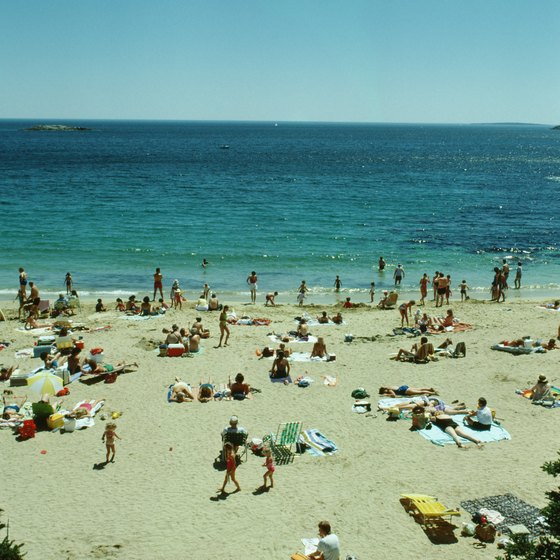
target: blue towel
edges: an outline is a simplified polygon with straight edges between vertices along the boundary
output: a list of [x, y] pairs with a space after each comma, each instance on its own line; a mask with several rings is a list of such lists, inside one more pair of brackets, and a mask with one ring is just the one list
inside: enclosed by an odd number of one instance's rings
[[[454, 415], [453, 419], [459, 426], [466, 433], [485, 443], [503, 440], [510, 440], [512, 436], [501, 426], [494, 423], [489, 431], [481, 431], [473, 430], [463, 424], [464, 415]], [[446, 433], [436, 426], [434, 424], [431, 429], [418, 430], [419, 434], [436, 445], [442, 446], [446, 444], [450, 444], [455, 443], [451, 436]], [[471, 442], [463, 438], [460, 438], [461, 442], [466, 444]]]
[[327, 437], [318, 430], [314, 429], [309, 429], [304, 431], [300, 438], [308, 447], [306, 451], [312, 455], [316, 456], [333, 455], [338, 449], [335, 443], [327, 438]]

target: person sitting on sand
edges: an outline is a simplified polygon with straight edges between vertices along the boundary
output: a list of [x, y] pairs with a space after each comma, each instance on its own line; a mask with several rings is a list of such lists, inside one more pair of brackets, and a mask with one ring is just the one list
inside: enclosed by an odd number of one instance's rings
[[308, 325], [306, 320], [302, 318], [299, 323], [297, 330], [296, 335], [299, 338], [307, 338], [309, 335]]
[[238, 373], [235, 378], [234, 383], [229, 382], [228, 386], [231, 392], [231, 395], [234, 400], [242, 400], [251, 398], [250, 386], [244, 382], [244, 377], [242, 373]]
[[321, 315], [316, 317], [318, 323], [323, 324], [328, 324], [329, 322], [329, 318], [326, 311], [323, 311]]
[[341, 313], [339, 312], [334, 316], [329, 319], [335, 324], [340, 325], [343, 323], [343, 318]]
[[152, 316], [159, 315], [157, 311], [153, 310], [150, 301], [149, 296], [145, 296], [142, 301], [141, 305], [140, 306], [140, 315], [143, 316]]
[[282, 351], [278, 351], [276, 359], [274, 360], [272, 368], [270, 374], [270, 378], [274, 380], [278, 379], [282, 379], [287, 380], [290, 376], [290, 364]]
[[346, 297], [346, 299], [344, 303], [343, 304], [343, 308], [347, 309], [354, 308], [358, 306], [357, 304], [351, 302], [351, 298], [350, 297]]
[[126, 304], [125, 305], [125, 310], [130, 313], [137, 314], [140, 310], [140, 308], [137, 303], [134, 295], [131, 295], [128, 299]]
[[179, 327], [177, 324], [173, 324], [171, 328], [171, 332], [168, 333], [165, 342], [166, 345], [175, 344], [184, 344], [184, 342], [179, 332]]
[[59, 367], [59, 360], [61, 357], [61, 353], [57, 352], [56, 354], [52, 355], [48, 352], [45, 351], [40, 354], [40, 359], [42, 360], [44, 369], [51, 369]]
[[115, 310], [122, 312], [126, 311], [126, 306], [121, 298], [116, 298], [116, 301]]
[[184, 402], [191, 402], [195, 400], [194, 396], [189, 385], [175, 377], [175, 382], [171, 388], [171, 394], [169, 398], [169, 401], [181, 403]]
[[550, 395], [550, 390], [551, 388], [545, 375], [539, 375], [538, 379], [535, 385], [531, 389], [532, 392], [531, 399], [533, 402], [537, 401], [541, 401]]
[[424, 363], [434, 358], [434, 349], [432, 343], [429, 343], [427, 337], [422, 337], [419, 346], [416, 342], [412, 347], [410, 351], [400, 348], [396, 356], [389, 358], [398, 361], [413, 361], [417, 363]]
[[197, 398], [200, 403], [206, 403], [214, 399], [214, 385], [209, 382], [207, 383], [203, 383], [199, 384], [199, 389]]
[[17, 369], [17, 365], [13, 365], [8, 368], [4, 367], [0, 368], [0, 381], [5, 381], [9, 380], [13, 372]]
[[202, 338], [209, 338], [210, 334], [209, 330], [204, 328], [203, 326], [201, 317], [196, 317], [195, 322], [192, 324], [191, 329], [191, 334], [197, 334]]
[[100, 312], [106, 312], [107, 310], [104, 305], [101, 298], [100, 297], [97, 301], [95, 308], [95, 312], [99, 313]]
[[311, 358], [315, 357], [322, 358], [328, 357], [327, 348], [323, 337], [318, 337], [317, 343], [315, 342], [310, 356]]
[[431, 422], [453, 438], [458, 447], [465, 448], [464, 444], [460, 440], [460, 436], [475, 443], [479, 448], [482, 447], [482, 442], [478, 439], [468, 434], [460, 428], [450, 415], [440, 411], [436, 411], [431, 416]]
[[403, 385], [399, 386], [381, 386], [379, 389], [379, 394], [385, 397], [389, 397], [414, 396], [425, 395], [429, 396], [432, 395], [437, 395], [437, 391], [433, 388], [419, 387], [411, 387], [407, 385]]
[[195, 333], [191, 334], [188, 340], [188, 352], [191, 353], [196, 353], [200, 351], [200, 342], [201, 338], [199, 334]]
[[73, 375], [81, 371], [82, 362], [80, 357], [81, 349], [77, 347], [73, 347], [71, 350], [67, 360], [67, 368], [70, 374]]
[[208, 302], [208, 311], [220, 311], [222, 308], [222, 304], [220, 304], [216, 294], [212, 293], [210, 300]]
[[465, 419], [466, 424], [473, 430], [482, 431], [487, 431], [491, 429], [493, 420], [492, 416], [492, 412], [487, 406], [487, 402], [485, 398], [482, 397], [478, 399], [478, 406], [476, 411], [470, 411]]

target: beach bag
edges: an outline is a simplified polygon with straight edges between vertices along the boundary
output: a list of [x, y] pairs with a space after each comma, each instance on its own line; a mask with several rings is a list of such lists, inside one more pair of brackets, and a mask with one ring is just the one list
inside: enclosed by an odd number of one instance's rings
[[488, 543], [493, 543], [495, 539], [496, 535], [496, 527], [489, 523], [484, 524], [480, 524], [476, 526], [475, 531], [475, 535], [481, 542]]
[[90, 354], [93, 356], [104, 353], [103, 352], [103, 348], [98, 347], [94, 348], [93, 347], [90, 351]]
[[32, 420], [24, 420], [22, 426], [18, 430], [19, 435], [22, 440], [26, 440], [35, 437], [36, 429], [36, 423]]
[[370, 396], [364, 388], [358, 388], [354, 390], [353, 390], [351, 394], [351, 397], [359, 400], [367, 398]]

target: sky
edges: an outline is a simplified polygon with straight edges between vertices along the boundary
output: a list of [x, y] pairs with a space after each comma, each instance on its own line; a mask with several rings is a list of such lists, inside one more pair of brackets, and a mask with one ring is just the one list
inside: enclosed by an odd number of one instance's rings
[[445, 123], [502, 122], [560, 123], [560, 0], [276, 0], [3, 0], [0, 23], [0, 118], [61, 119], [134, 119]]

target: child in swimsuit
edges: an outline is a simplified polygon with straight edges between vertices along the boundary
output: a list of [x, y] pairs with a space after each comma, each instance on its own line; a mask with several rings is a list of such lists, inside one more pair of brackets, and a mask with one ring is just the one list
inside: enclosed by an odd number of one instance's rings
[[235, 474], [236, 470], [236, 461], [233, 444], [227, 441], [224, 446], [225, 453], [226, 457], [226, 472], [223, 484], [219, 491], [220, 493], [224, 493], [227, 482], [230, 480], [236, 485], [237, 491], [241, 490], [239, 483], [237, 482]]
[[[122, 439], [115, 433], [116, 427], [117, 427], [115, 423], [108, 423], [104, 432], [101, 439], [105, 442], [107, 451], [106, 458], [106, 463], [110, 462], [114, 462], [115, 454], [115, 438]], [[111, 460], [110, 457], [111, 453], [112, 455]]]
[[267, 470], [263, 476], [263, 484], [262, 488], [265, 489], [267, 488], [267, 480], [271, 481], [270, 482], [270, 488], [273, 488], [274, 484], [273, 483], [273, 475], [275, 471], [275, 468], [271, 450], [267, 448], [264, 452], [265, 457], [266, 457], [265, 461], [262, 466], [266, 467]]

